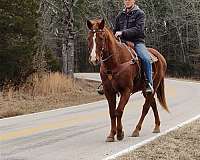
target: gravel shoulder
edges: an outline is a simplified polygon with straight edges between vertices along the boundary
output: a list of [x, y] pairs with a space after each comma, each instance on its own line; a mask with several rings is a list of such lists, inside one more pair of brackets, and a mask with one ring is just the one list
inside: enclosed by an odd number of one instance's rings
[[183, 127], [171, 132], [164, 136], [162, 136], [150, 143], [144, 146], [137, 149], [136, 150], [125, 155], [117, 158], [117, 160], [200, 160], [200, 118], [196, 121], [186, 125]]

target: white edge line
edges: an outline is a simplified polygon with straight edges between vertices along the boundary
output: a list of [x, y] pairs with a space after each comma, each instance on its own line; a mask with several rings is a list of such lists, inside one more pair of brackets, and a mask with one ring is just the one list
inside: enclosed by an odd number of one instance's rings
[[158, 138], [161, 136], [168, 134], [170, 132], [180, 128], [181, 127], [194, 121], [200, 118], [200, 114], [188, 120], [177, 125], [176, 126], [169, 129], [163, 132], [141, 142], [136, 144], [137, 145], [130, 146], [130, 147], [119, 152], [113, 155], [107, 157], [101, 160], [112, 160], [120, 156], [122, 156], [132, 151], [133, 151], [138, 148], [149, 143]]

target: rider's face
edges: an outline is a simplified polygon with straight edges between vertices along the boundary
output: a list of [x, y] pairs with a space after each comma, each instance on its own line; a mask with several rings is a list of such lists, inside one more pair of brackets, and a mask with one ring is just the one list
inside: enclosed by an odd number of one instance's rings
[[126, 8], [130, 8], [135, 4], [135, 0], [124, 0], [124, 3]]

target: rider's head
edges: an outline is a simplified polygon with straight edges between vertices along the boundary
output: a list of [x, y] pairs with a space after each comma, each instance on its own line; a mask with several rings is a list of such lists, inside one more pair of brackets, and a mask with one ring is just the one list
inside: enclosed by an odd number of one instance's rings
[[124, 0], [125, 8], [129, 9], [133, 7], [135, 4], [135, 0]]

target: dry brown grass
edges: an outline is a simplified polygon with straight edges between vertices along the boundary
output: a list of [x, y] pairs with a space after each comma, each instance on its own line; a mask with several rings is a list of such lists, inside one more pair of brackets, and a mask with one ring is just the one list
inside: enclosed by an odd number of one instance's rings
[[51, 73], [47, 74], [40, 75], [36, 74], [29, 77], [26, 83], [17, 90], [10, 86], [5, 87], [4, 92], [0, 93], [0, 118], [10, 117], [13, 116], [31, 113], [39, 112], [69, 106], [96, 101], [96, 100], [100, 100], [104, 98], [103, 96], [99, 96], [96, 92], [96, 88], [99, 83], [90, 81], [83, 80], [79, 80], [68, 77], [60, 73]]
[[41, 78], [37, 75], [32, 76], [32, 78], [31, 82], [33, 82], [33, 90], [31, 91], [34, 96], [37, 95], [45, 96], [50, 95], [58, 95], [67, 92], [76, 92], [77, 88], [78, 90], [78, 85], [76, 88], [76, 86], [73, 79], [62, 74], [58, 73], [49, 73], [51, 74], [46, 74]]

